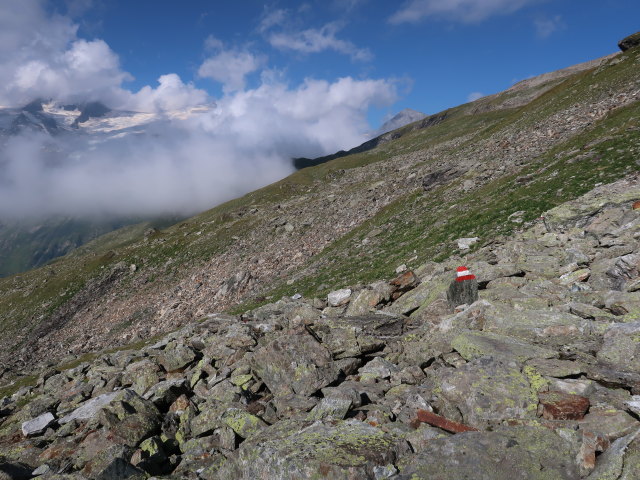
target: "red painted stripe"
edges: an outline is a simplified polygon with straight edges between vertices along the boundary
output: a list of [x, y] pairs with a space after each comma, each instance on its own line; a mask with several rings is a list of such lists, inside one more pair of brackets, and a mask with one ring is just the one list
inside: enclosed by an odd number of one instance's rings
[[476, 278], [475, 275], [472, 274], [464, 276], [460, 277], [459, 276], [456, 280], [457, 282], [461, 282], [467, 280], [471, 280]]

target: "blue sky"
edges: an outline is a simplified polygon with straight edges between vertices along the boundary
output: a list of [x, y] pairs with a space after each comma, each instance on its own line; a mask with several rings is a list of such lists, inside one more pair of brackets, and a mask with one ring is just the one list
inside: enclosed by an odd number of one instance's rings
[[429, 114], [465, 102], [474, 93], [493, 93], [507, 88], [517, 80], [616, 52], [618, 40], [640, 28], [640, 2], [620, 0], [411, 0], [402, 2], [375, 0], [332, 0], [303, 2], [246, 0], [241, 2], [190, 0], [178, 2], [168, 0], [104, 1], [75, 0], [47, 3], [49, 11], [72, 16], [79, 27], [78, 36], [87, 39], [102, 38], [118, 56], [123, 69], [136, 79], [122, 85], [134, 91], [146, 85], [154, 86], [161, 75], [172, 72], [215, 97], [222, 95], [221, 83], [199, 75], [199, 68], [216, 50], [210, 47], [213, 40], [225, 51], [243, 52], [258, 58], [258, 66], [246, 75], [245, 88], [255, 88], [260, 83], [263, 70], [273, 70], [294, 87], [308, 77], [330, 81], [342, 77], [392, 80], [397, 88], [397, 102], [369, 110], [369, 120], [376, 124], [384, 116], [408, 106]]

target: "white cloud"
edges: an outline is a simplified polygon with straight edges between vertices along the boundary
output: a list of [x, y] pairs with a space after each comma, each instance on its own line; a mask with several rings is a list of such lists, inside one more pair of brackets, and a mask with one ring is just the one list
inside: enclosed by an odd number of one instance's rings
[[200, 67], [197, 74], [201, 77], [213, 79], [213, 80], [223, 84], [223, 91], [226, 93], [244, 89], [246, 76], [251, 73], [256, 71], [264, 64], [265, 60], [262, 56], [257, 56], [245, 51], [221, 50], [216, 54], [206, 59]]
[[528, 5], [540, 2], [542, 0], [408, 0], [403, 7], [392, 15], [389, 20], [391, 24], [416, 23], [427, 17], [436, 17], [466, 23], [473, 23], [480, 22], [492, 16], [510, 14]]
[[332, 50], [350, 56], [353, 60], [364, 61], [368, 61], [372, 59], [373, 55], [369, 49], [356, 47], [351, 41], [339, 39], [336, 35], [341, 28], [336, 22], [331, 22], [318, 29], [310, 29], [292, 32], [274, 32], [268, 35], [268, 41], [274, 47], [283, 50], [288, 50], [297, 51], [303, 53], [318, 53], [327, 50]]
[[472, 102], [481, 98], [485, 96], [486, 95], [480, 92], [473, 92], [468, 95], [467, 100], [468, 102]]
[[73, 102], [84, 100], [100, 100], [112, 107], [133, 109], [140, 108], [153, 108], [154, 112], [164, 104], [179, 108], [188, 107], [191, 103], [179, 104], [178, 98], [188, 102], [196, 101], [201, 103], [207, 99], [206, 91], [196, 91], [192, 85], [185, 84], [175, 75], [160, 80], [160, 86], [156, 90], [146, 86], [136, 95], [122, 88], [122, 83], [134, 77], [121, 69], [119, 58], [103, 40], [97, 39], [89, 41], [77, 37], [77, 26], [67, 17], [47, 14], [42, 0], [21, 0], [17, 2], [9, 2], [0, 9], [0, 104], [14, 106], [22, 105], [38, 97]]
[[263, 33], [270, 29], [274, 27], [283, 25], [288, 14], [288, 12], [284, 9], [278, 9], [270, 11], [265, 10], [265, 12], [258, 28], [259, 32]]
[[122, 99], [120, 108], [144, 112], [160, 112], [168, 110], [178, 110], [191, 106], [203, 104], [209, 101], [209, 96], [205, 91], [198, 89], [191, 83], [184, 84], [178, 75], [173, 73], [160, 76], [158, 80], [158, 87], [154, 88], [146, 86], [135, 93], [126, 92], [122, 92], [121, 97]]
[[223, 48], [223, 42], [219, 39], [213, 35], [209, 35], [205, 40], [205, 49], [208, 50], [218, 50]]
[[549, 18], [539, 18], [534, 21], [534, 25], [536, 30], [536, 34], [541, 38], [546, 38], [558, 31], [563, 30], [566, 26], [562, 19], [561, 15], [556, 15]]
[[[371, 105], [388, 105], [396, 99], [394, 84], [383, 80], [356, 80], [348, 77], [332, 82], [309, 79], [295, 89], [274, 80], [255, 89], [236, 92], [223, 97], [211, 111], [182, 120], [167, 120], [150, 125], [144, 133], [99, 141], [89, 136], [53, 137], [37, 134], [10, 138], [0, 154], [0, 217], [65, 214], [70, 215], [144, 215], [197, 212], [282, 178], [292, 171], [291, 158], [299, 156], [315, 157], [355, 146], [363, 141], [363, 132], [369, 130], [365, 114]], [[165, 78], [161, 84], [171, 83], [172, 78]]]
[[[283, 177], [292, 171], [290, 158], [300, 156], [315, 157], [359, 145], [370, 128], [367, 122], [367, 111], [372, 105], [387, 106], [396, 100], [396, 84], [386, 80], [358, 80], [348, 77], [332, 81], [309, 79], [292, 87], [278, 70], [262, 68], [264, 60], [249, 51], [224, 49], [224, 45], [213, 37], [207, 42], [213, 54], [200, 66], [200, 73], [224, 84], [224, 94], [208, 112], [182, 119], [161, 112], [212, 102], [209, 95], [172, 72], [161, 76], [156, 86], [145, 86], [135, 93], [122, 87], [123, 81], [131, 77], [121, 67], [116, 53], [102, 40], [85, 40], [77, 37], [77, 27], [66, 17], [48, 15], [39, 0], [22, 0], [5, 4], [0, 11], [0, 105], [18, 106], [39, 97], [51, 97], [61, 101], [102, 101], [112, 108], [161, 113], [156, 122], [147, 125], [141, 133], [112, 137], [68, 134], [55, 137], [31, 133], [9, 137], [0, 149], [0, 216], [107, 214], [129, 215], [136, 214], [192, 213], [207, 208]], [[335, 43], [335, 29], [324, 30], [324, 48], [336, 48], [357, 56], [350, 43]], [[260, 72], [260, 86], [248, 90], [245, 85], [246, 74]]]

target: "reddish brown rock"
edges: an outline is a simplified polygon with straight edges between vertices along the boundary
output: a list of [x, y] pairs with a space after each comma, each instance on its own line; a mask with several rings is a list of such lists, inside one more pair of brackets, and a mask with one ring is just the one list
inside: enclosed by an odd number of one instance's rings
[[415, 274], [413, 271], [410, 270], [403, 273], [391, 281], [390, 285], [394, 287], [394, 291], [392, 294], [392, 299], [396, 299], [406, 292], [416, 287], [420, 282], [419, 278]]
[[457, 422], [452, 421], [441, 416], [425, 410], [419, 409], [417, 413], [417, 420], [453, 433], [458, 433], [470, 431], [478, 431], [477, 429]]
[[582, 477], [587, 475], [596, 467], [596, 452], [604, 452], [610, 445], [609, 440], [604, 436], [596, 432], [588, 430], [582, 430], [582, 442], [578, 457], [579, 466]]
[[588, 409], [590, 404], [587, 398], [580, 396], [557, 391], [552, 391], [548, 392], [542, 392], [538, 394], [541, 410], [541, 415], [544, 419], [551, 420], [579, 420], [583, 419]]
[[172, 403], [169, 409], [170, 412], [173, 412], [186, 411], [190, 404], [189, 398], [184, 394], [182, 394]]

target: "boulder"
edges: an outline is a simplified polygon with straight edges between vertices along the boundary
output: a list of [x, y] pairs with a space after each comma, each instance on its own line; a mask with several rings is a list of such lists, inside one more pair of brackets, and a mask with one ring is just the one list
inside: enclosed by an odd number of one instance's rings
[[39, 435], [43, 433], [55, 420], [54, 415], [49, 412], [46, 412], [31, 420], [22, 423], [21, 428], [23, 435], [27, 437]]
[[468, 432], [441, 438], [432, 439], [424, 445], [418, 453], [405, 457], [399, 462], [400, 474], [396, 480], [456, 480], [463, 479], [486, 480], [512, 480], [516, 478], [524, 480], [573, 480], [580, 477], [575, 460], [580, 445], [546, 428], [522, 427], [500, 428], [491, 432]]
[[455, 369], [440, 369], [435, 374], [435, 379], [438, 386], [434, 392], [445, 403], [441, 406], [447, 410], [447, 403], [451, 405], [450, 410], [458, 410], [462, 415], [463, 423], [475, 428], [482, 429], [499, 424], [506, 420], [524, 418], [536, 418], [538, 401], [536, 385], [528, 375], [514, 366], [492, 358], [484, 357], [472, 361]]
[[340, 359], [353, 357], [383, 349], [390, 339], [399, 337], [403, 331], [403, 319], [399, 316], [376, 314], [360, 316], [319, 319], [311, 328], [314, 333], [330, 351], [334, 359]]
[[91, 399], [85, 402], [79, 407], [69, 414], [59, 419], [57, 423], [63, 425], [74, 420], [88, 420], [96, 416], [101, 409], [113, 401], [119, 394], [119, 392], [114, 392], [110, 393], [107, 393]]
[[406, 442], [366, 423], [352, 419], [344, 421], [297, 421], [285, 420], [262, 430], [258, 435], [244, 442], [238, 450], [219, 471], [220, 478], [232, 478], [240, 480], [252, 480], [258, 478], [280, 479], [327, 478], [338, 480], [350, 480], [356, 478], [375, 478], [374, 469], [394, 464], [402, 453], [408, 450]]
[[342, 289], [330, 292], [327, 297], [328, 304], [332, 307], [336, 307], [347, 304], [351, 297], [352, 292], [351, 289]]
[[632, 322], [634, 323], [617, 324], [611, 325], [605, 333], [602, 347], [597, 354], [598, 361], [611, 366], [617, 370], [633, 372], [640, 372], [640, 322]]
[[626, 37], [618, 42], [618, 46], [623, 52], [640, 45], [640, 32], [638, 32], [633, 34]]
[[303, 395], [310, 395], [331, 383], [338, 378], [339, 369], [333, 361], [330, 352], [312, 336], [307, 334], [299, 334], [286, 337], [280, 337], [256, 350], [251, 360], [251, 366], [257, 377], [263, 381], [272, 393], [277, 394], [293, 393]]
[[556, 351], [527, 343], [512, 337], [501, 335], [495, 333], [482, 331], [468, 331], [462, 333], [454, 338], [451, 343], [452, 347], [462, 355], [466, 360], [470, 360], [486, 356], [507, 361], [511, 360], [515, 360], [522, 363], [535, 358], [548, 359], [557, 357], [558, 353]]

